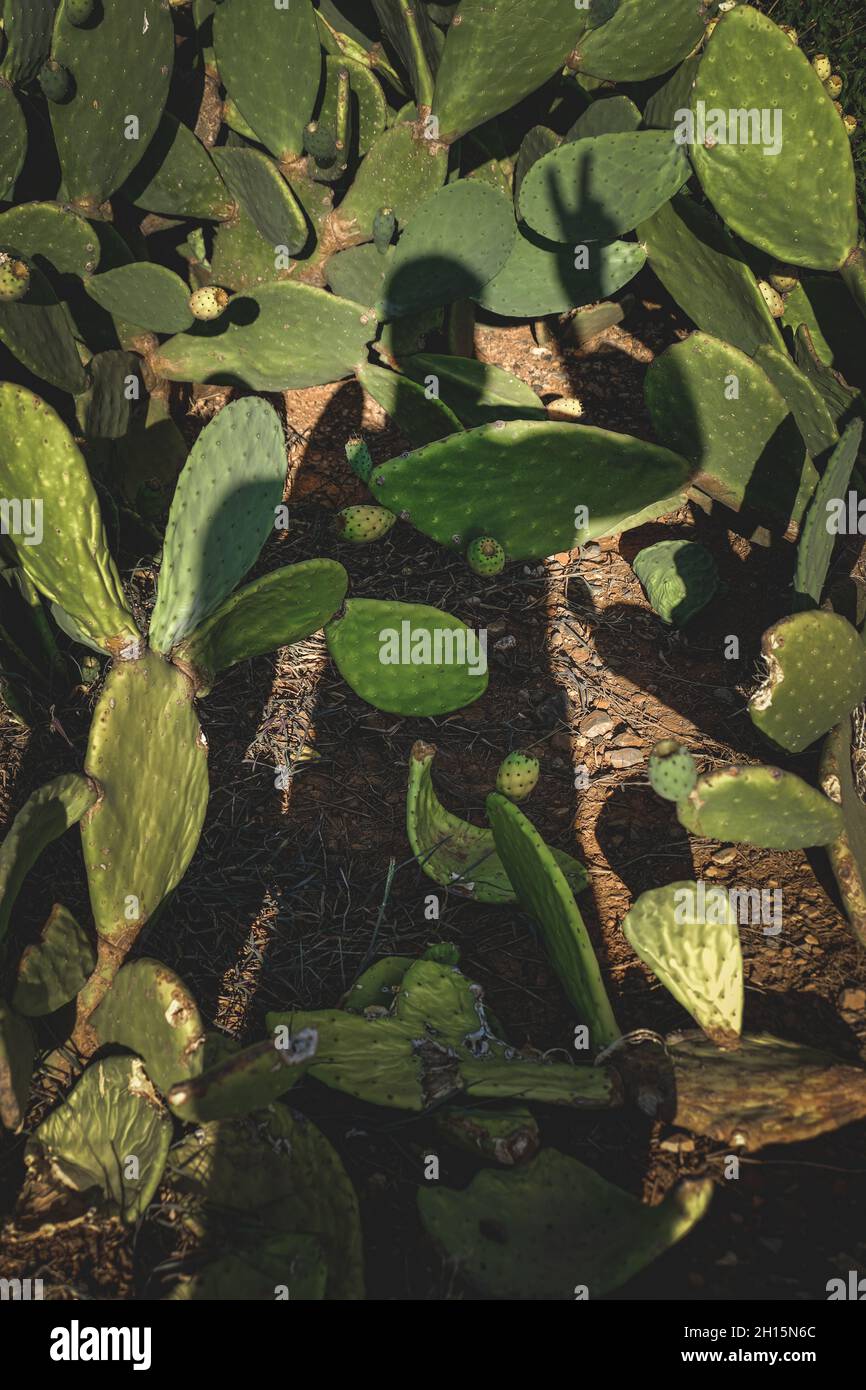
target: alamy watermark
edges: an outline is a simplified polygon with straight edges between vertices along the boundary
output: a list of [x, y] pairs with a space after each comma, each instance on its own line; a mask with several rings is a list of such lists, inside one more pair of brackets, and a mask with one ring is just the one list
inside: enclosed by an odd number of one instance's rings
[[0, 498], [0, 534], [22, 537], [25, 545], [39, 545], [43, 537], [43, 499], [23, 498]]
[[761, 145], [763, 156], [776, 157], [782, 150], [782, 111], [778, 108], [707, 108], [705, 101], [697, 100], [694, 108], [680, 108], [675, 112], [674, 139], [678, 145], [700, 145], [711, 148], [721, 145]]
[[409, 620], [403, 620], [398, 628], [386, 628], [379, 632], [379, 662], [384, 665], [423, 666], [465, 666], [471, 676], [481, 676], [487, 673], [487, 629], [472, 630], [465, 628], [435, 627], [413, 627]]
[[782, 889], [728, 888], [698, 880], [694, 887], [688, 886], [677, 889], [675, 893], [675, 922], [679, 925], [721, 925], [732, 922], [742, 925], [761, 925], [764, 936], [776, 936], [782, 931]]

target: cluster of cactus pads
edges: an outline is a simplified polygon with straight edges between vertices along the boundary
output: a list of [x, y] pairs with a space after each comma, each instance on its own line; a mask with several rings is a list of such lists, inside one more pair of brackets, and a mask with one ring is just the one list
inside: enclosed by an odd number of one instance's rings
[[[0, 0], [0, 695], [22, 728], [77, 678], [97, 688], [83, 765], [38, 788], [19, 809], [0, 848], [0, 1123], [24, 1130], [44, 1018], [76, 1048], [65, 1097], [26, 1132], [27, 1191], [98, 1193], [106, 1213], [137, 1223], [164, 1181], [183, 1194], [182, 1221], [200, 1248], [168, 1298], [362, 1299], [365, 1268], [357, 1194], [336, 1150], [284, 1097], [307, 1080], [431, 1124], [432, 1142], [463, 1149], [485, 1165], [462, 1191], [419, 1182], [420, 1225], [482, 1298], [604, 1297], [689, 1231], [711, 1202], [711, 1179], [685, 1180], [650, 1207], [543, 1141], [545, 1107], [633, 1108], [736, 1149], [809, 1138], [866, 1116], [866, 1070], [765, 1033], [744, 1032], [743, 966], [736, 916], [727, 898], [684, 914], [700, 885], [676, 881], [641, 894], [621, 923], [626, 940], [697, 1026], [658, 1048], [621, 1030], [577, 897], [590, 883], [582, 863], [546, 843], [522, 808], [540, 778], [535, 749], [513, 749], [502, 762], [480, 827], [445, 809], [433, 786], [434, 745], [416, 741], [408, 756], [407, 838], [420, 870], [443, 891], [524, 913], [541, 939], [584, 1040], [575, 1064], [514, 1047], [448, 943], [370, 963], [336, 1007], [272, 1012], [265, 1037], [245, 1048], [206, 1024], [184, 980], [137, 948], [196, 854], [208, 806], [208, 751], [198, 714], [222, 671], [322, 633], [335, 668], [360, 699], [398, 718], [442, 716], [476, 701], [488, 685], [462, 618], [421, 604], [350, 596], [347, 569], [333, 557], [274, 567], [267, 539], [285, 522], [288, 424], [278, 393], [351, 380], [391, 418], [412, 449], [376, 460], [362, 436], [345, 439], [346, 465], [370, 494], [334, 516], [334, 547], [376, 544], [410, 526], [466, 560], [478, 586], [508, 584], [508, 566], [573, 549], [677, 510], [687, 495], [796, 546], [789, 608], [764, 635], [765, 676], [747, 711], [777, 760], [824, 744], [819, 788], [788, 769], [749, 763], [700, 771], [688, 749], [669, 739], [652, 751], [648, 780], [691, 835], [782, 850], [826, 846], [854, 931], [866, 945], [866, 814], [851, 767], [852, 714], [866, 697], [866, 653], [859, 628], [825, 597], [834, 541], [827, 514], [855, 485], [865, 409], [849, 368], [866, 311], [866, 252], [859, 241], [851, 136], [831, 63], [748, 4], [468, 0], [452, 3], [328, 0]], [[531, 323], [537, 341], [585, 341], [629, 311], [625, 288], [648, 265], [695, 329], [658, 356], [645, 376], [645, 403], [656, 442], [580, 423], [578, 406], [543, 400], [512, 373], [475, 357], [475, 322]], [[684, 535], [641, 549], [633, 569], [660, 620], [692, 631], [724, 591], [712, 551]], [[15, 899], [47, 844], [79, 826], [92, 920], [56, 902], [38, 940], [23, 947], [15, 931]], [[780, 148], [713, 134], [682, 138], [707, 112], [782, 111]], [[381, 634], [406, 625], [417, 638], [448, 632], [461, 659], [382, 663]], [[190, 394], [220, 405], [189, 448], [176, 406]], [[155, 593], [124, 582], [128, 554], [154, 560]]]

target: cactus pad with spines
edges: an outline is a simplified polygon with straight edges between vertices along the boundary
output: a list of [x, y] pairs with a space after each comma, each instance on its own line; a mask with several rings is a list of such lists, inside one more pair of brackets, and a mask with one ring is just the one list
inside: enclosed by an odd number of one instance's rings
[[[515, 893], [496, 848], [493, 832], [477, 827], [446, 810], [437, 797], [432, 780], [432, 763], [436, 749], [431, 745], [419, 742], [413, 746], [410, 757], [407, 799], [407, 832], [410, 845], [419, 865], [428, 876], [442, 886], [481, 902], [514, 902]], [[573, 892], [580, 892], [587, 884], [586, 869], [576, 860], [560, 850], [550, 850]]]
[[0, 198], [6, 200], [13, 196], [15, 184], [22, 170], [27, 152], [27, 125], [20, 105], [13, 91], [0, 83], [0, 122], [4, 131], [4, 138], [0, 145]]
[[173, 650], [171, 659], [190, 674], [199, 695], [209, 690], [217, 673], [241, 661], [248, 660], [304, 639], [322, 628], [342, 605], [349, 580], [342, 565], [329, 559], [317, 558], [277, 569], [231, 594]]
[[483, 308], [505, 317], [542, 317], [596, 302], [616, 292], [632, 279], [645, 264], [646, 254], [642, 247], [632, 242], [618, 241], [591, 243], [587, 247], [589, 263], [586, 269], [575, 268], [575, 247], [547, 242], [525, 228], [519, 228], [513, 248], [504, 266], [474, 297]]
[[276, 165], [263, 153], [253, 148], [226, 147], [212, 151], [212, 158], [229, 191], [244, 208], [259, 232], [274, 248], [285, 247], [289, 255], [294, 256], [304, 248], [309, 236], [307, 220], [302, 207]]
[[[615, 531], [670, 509], [672, 492], [686, 486], [689, 466], [679, 455], [618, 433], [562, 422], [510, 420], [465, 431], [374, 468], [370, 485], [377, 500], [399, 514], [406, 512], [412, 524], [442, 545], [464, 548], [476, 535], [495, 535], [511, 560], [541, 558]], [[586, 524], [576, 510], [579, 506], [588, 509]]]
[[764, 633], [761, 650], [768, 667], [767, 679], [748, 704], [753, 723], [769, 738], [789, 752], [800, 753], [866, 698], [866, 649], [857, 631], [842, 615], [818, 610], [800, 612], [780, 620]]
[[501, 367], [476, 359], [447, 354], [415, 353], [401, 362], [401, 370], [439, 397], [467, 429], [501, 420], [546, 419], [546, 413], [538, 396], [526, 383]]
[[95, 231], [85, 219], [70, 209], [53, 202], [29, 202], [10, 207], [0, 215], [0, 247], [11, 248], [27, 259], [38, 258], [38, 262], [47, 261], [52, 269], [62, 275], [89, 276], [96, 270], [100, 257], [100, 245]]
[[36, 265], [28, 265], [29, 281], [24, 297], [0, 299], [0, 339], [10, 351], [28, 370], [52, 385], [73, 395], [86, 389], [87, 378], [72, 337], [65, 312], [47, 278]]
[[818, 388], [793, 362], [787, 352], [762, 343], [755, 353], [755, 359], [788, 405], [795, 419], [810, 456], [818, 457], [838, 441], [838, 433], [829, 409]]
[[165, 112], [154, 137], [140, 161], [124, 183], [123, 194], [138, 207], [167, 217], [197, 218], [220, 221], [231, 215], [235, 205], [232, 196], [217, 171], [210, 153], [190, 129], [169, 112]]
[[784, 128], [780, 151], [768, 158], [761, 142], [694, 142], [690, 153], [705, 194], [731, 229], [778, 260], [823, 270], [840, 268], [857, 243], [857, 217], [853, 163], [849, 139], [806, 56], [767, 17], [748, 5], [739, 5], [721, 19], [700, 61], [692, 94], [693, 110], [699, 101], [710, 109], [783, 112]]
[[157, 960], [143, 956], [122, 967], [102, 1003], [91, 1017], [100, 1045], [119, 1045], [137, 1054], [143, 1061], [149, 1078], [165, 1096], [177, 1081], [198, 1075], [202, 1071], [205, 1049], [204, 1029], [195, 1000], [181, 979]]
[[189, 309], [189, 288], [177, 274], [165, 267], [147, 262], [137, 262], [93, 277], [85, 283], [86, 292], [114, 318], [155, 333], [181, 333], [193, 325], [193, 316]]
[[[74, 79], [74, 94], [64, 103], [50, 105], [51, 122], [58, 150], [66, 193], [74, 205], [94, 211], [121, 186], [144, 154], [159, 125], [167, 97], [174, 54], [174, 32], [169, 10], [161, 5], [151, 5], [144, 25], [139, 9], [121, 0], [101, 0], [99, 23], [79, 29], [64, 22], [64, 2], [60, 7], [54, 33], [53, 58], [70, 70]], [[129, 116], [137, 118], [136, 138], [130, 138]]]
[[148, 651], [139, 660], [116, 663], [110, 670], [95, 707], [84, 767], [100, 786], [100, 799], [82, 825], [82, 842], [91, 903], [98, 934], [115, 952], [122, 952], [134, 940], [143, 925], [182, 878], [198, 843], [208, 798], [207, 749], [193, 705], [192, 689], [186, 677], [156, 652]]
[[555, 242], [577, 242], [608, 241], [634, 228], [670, 199], [690, 177], [691, 170], [684, 151], [668, 131], [639, 131], [599, 135], [564, 144], [539, 159], [528, 172], [521, 187], [519, 203], [521, 217], [541, 236]]
[[762, 848], [785, 850], [828, 844], [842, 832], [842, 817], [838, 806], [794, 774], [773, 767], [730, 765], [700, 777], [692, 791], [676, 805], [680, 824], [691, 833], [726, 842], [742, 841]]
[[260, 140], [279, 161], [290, 161], [303, 153], [303, 131], [312, 114], [321, 81], [322, 63], [316, 19], [311, 0], [301, 0], [288, 6], [260, 5], [257, 0], [233, 0], [215, 10], [213, 26], [214, 44], [221, 81]]
[[496, 791], [487, 798], [486, 806], [497, 849], [521, 905], [538, 924], [547, 952], [565, 991], [581, 1020], [589, 1026], [591, 1048], [596, 1052], [620, 1036], [590, 939], [568, 882], [539, 833], [517, 806]]
[[151, 620], [150, 641], [156, 651], [166, 652], [187, 636], [224, 601], [254, 563], [273, 526], [275, 507], [281, 503], [286, 469], [285, 441], [279, 418], [271, 406], [261, 399], [248, 398], [232, 402], [219, 412], [197, 439], [176, 486], [166, 531], [157, 600]]
[[[171, 1119], [137, 1058], [114, 1056], [97, 1061], [87, 1068], [67, 1098], [35, 1130], [25, 1153], [25, 1162], [41, 1151], [49, 1163], [58, 1183], [83, 1193], [100, 1187], [111, 1211], [116, 1211], [124, 1222], [133, 1223], [142, 1217], [160, 1183], [172, 1136]], [[135, 1177], [132, 1166], [122, 1160], [136, 1157]]]
[[383, 711], [409, 716], [444, 714], [474, 702], [485, 692], [488, 681], [486, 651], [481, 649], [479, 637], [454, 616], [427, 605], [364, 599], [349, 599], [342, 616], [332, 620], [325, 628], [329, 651], [341, 675], [361, 698]]
[[284, 1095], [301, 1077], [315, 1056], [318, 1038], [315, 1028], [308, 1028], [293, 1036], [288, 1047], [277, 1047], [270, 1038], [234, 1052], [187, 1079], [173, 1085], [167, 1095], [171, 1110], [182, 1119], [199, 1123], [232, 1118], [248, 1114], [253, 1110], [270, 1105]]
[[820, 605], [836, 538], [829, 524], [828, 504], [847, 498], [848, 488], [863, 433], [863, 420], [852, 420], [848, 425], [826, 466], [825, 471], [816, 489], [802, 527], [798, 545], [794, 584], [797, 606], [807, 607]]
[[[0, 41], [2, 60], [0, 64], [0, 76], [10, 84], [23, 85], [34, 78], [51, 50], [52, 32], [55, 21], [55, 0], [5, 0], [3, 8], [3, 37]], [[77, 5], [82, 0], [72, 0]]]
[[447, 169], [447, 154], [442, 147], [420, 135], [412, 123], [399, 122], [387, 129], [376, 140], [362, 162], [351, 187], [337, 209], [329, 216], [324, 237], [336, 249], [371, 240], [374, 216], [383, 205], [391, 208], [401, 229], [406, 225], [426, 198], [443, 185]]
[[0, 999], [0, 1126], [17, 1133], [23, 1126], [29, 1096], [35, 1056], [35, 1042], [30, 1023], [5, 1001]]
[[269, 283], [237, 300], [213, 333], [180, 334], [163, 343], [152, 361], [155, 372], [169, 380], [242, 384], [256, 391], [278, 391], [320, 385], [351, 375], [377, 329], [374, 311], [338, 298], [318, 288], [300, 282]]
[[621, 4], [605, 7], [599, 24], [590, 15], [590, 24], [577, 46], [573, 61], [578, 72], [618, 82], [638, 81], [665, 73], [690, 54], [703, 36], [705, 23], [705, 10], [687, 0], [663, 0], [649, 8], [639, 0], [622, 0]]
[[0, 847], [0, 944], [8, 931], [10, 915], [23, 881], [47, 845], [80, 820], [96, 801], [96, 788], [87, 777], [73, 773], [60, 775], [32, 793], [15, 817]]
[[719, 587], [719, 575], [712, 553], [699, 543], [681, 539], [658, 542], [640, 551], [633, 561], [634, 572], [644, 588], [654, 612], [667, 623], [683, 626], [709, 603]]
[[78, 994], [95, 967], [96, 954], [89, 935], [64, 905], [54, 904], [37, 942], [26, 947], [17, 966], [12, 1004], [17, 1013], [32, 1017], [50, 1014], [69, 1002]]
[[692, 881], [680, 881], [642, 893], [627, 913], [622, 924], [623, 933], [640, 958], [718, 1046], [734, 1045], [741, 1031], [744, 997], [743, 967], [736, 913], [723, 886], [708, 884], [702, 911], [699, 899], [699, 885]]
[[829, 734], [822, 749], [820, 779], [823, 790], [841, 809], [843, 823], [838, 835], [826, 848], [851, 928], [862, 945], [866, 946], [866, 808], [860, 796], [852, 766], [853, 730], [851, 716], [845, 716]]
[[413, 379], [370, 363], [362, 363], [357, 370], [357, 376], [361, 385], [394, 421], [415, 448], [460, 431], [463, 427], [455, 414], [438, 396], [430, 395]]
[[574, 1301], [576, 1285], [584, 1287], [590, 1300], [602, 1297], [621, 1286], [689, 1232], [707, 1210], [714, 1188], [710, 1179], [682, 1182], [657, 1206], [650, 1206], [606, 1181], [590, 1168], [553, 1148], [543, 1149], [531, 1163], [512, 1170], [483, 1169], [462, 1192], [440, 1187], [421, 1187], [418, 1194], [419, 1215], [428, 1235], [484, 1299]]

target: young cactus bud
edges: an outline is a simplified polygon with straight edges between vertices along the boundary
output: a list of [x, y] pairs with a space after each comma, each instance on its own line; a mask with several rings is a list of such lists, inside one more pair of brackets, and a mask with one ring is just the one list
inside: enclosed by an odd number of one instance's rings
[[768, 281], [758, 280], [758, 288], [767, 306], [774, 318], [779, 318], [783, 317], [785, 310], [784, 300], [778, 291]]
[[493, 537], [481, 537], [471, 542], [466, 553], [467, 562], [474, 573], [485, 576], [497, 575], [504, 569], [506, 557], [503, 547]]
[[97, 0], [67, 0], [64, 13], [66, 18], [74, 27], [81, 27], [87, 24], [94, 16], [97, 10]]
[[363, 544], [378, 540], [388, 533], [396, 520], [396, 516], [386, 508], [374, 505], [354, 505], [342, 509], [337, 516], [337, 524], [344, 539], [351, 542]]
[[818, 54], [812, 60], [812, 65], [817, 75], [822, 82], [826, 82], [830, 76], [832, 71], [832, 67], [829, 57], [823, 54]]
[[798, 44], [799, 36], [796, 29], [789, 25], [782, 24], [779, 27], [786, 35], [794, 45]]
[[27, 293], [30, 283], [30, 270], [24, 262], [6, 252], [0, 252], [0, 302], [16, 302], [21, 300]]
[[364, 483], [368, 483], [373, 470], [373, 462], [367, 446], [363, 439], [359, 436], [352, 436], [346, 441], [345, 450], [347, 460], [352, 470]]
[[397, 219], [392, 209], [388, 207], [382, 207], [375, 215], [373, 225], [373, 241], [378, 252], [384, 255], [392, 242], [397, 225]]
[[189, 302], [190, 311], [196, 319], [206, 321], [214, 320], [220, 316], [228, 305], [230, 297], [225, 289], [214, 286], [202, 286], [191, 295]]
[[71, 88], [71, 77], [69, 71], [53, 59], [49, 59], [40, 70], [38, 77], [39, 82], [46, 99], [54, 103], [63, 102], [69, 95]]
[[527, 753], [519, 750], [509, 754], [503, 761], [498, 769], [496, 781], [496, 790], [515, 802], [521, 802], [527, 799], [534, 789], [538, 781], [540, 766], [538, 759]]
[[858, 124], [857, 118], [851, 114], [845, 114], [842, 116], [843, 124], [849, 136], [852, 136], [857, 128]]
[[306, 126], [304, 133], [304, 143], [307, 153], [312, 156], [317, 166], [324, 169], [329, 168], [335, 164], [337, 157], [337, 143], [335, 134], [326, 128], [322, 128], [314, 120]]
[[655, 745], [650, 755], [648, 767], [650, 784], [657, 795], [664, 799], [676, 802], [687, 796], [693, 788], [697, 780], [697, 768], [693, 758], [686, 748], [675, 740], [669, 739], [661, 741]]
[[842, 76], [838, 74], [831, 74], [826, 80], [824, 84], [829, 96], [834, 100], [839, 97], [843, 86], [843, 81]]
[[786, 265], [777, 265], [768, 277], [769, 285], [781, 295], [786, 295], [796, 288], [799, 282], [795, 269]]

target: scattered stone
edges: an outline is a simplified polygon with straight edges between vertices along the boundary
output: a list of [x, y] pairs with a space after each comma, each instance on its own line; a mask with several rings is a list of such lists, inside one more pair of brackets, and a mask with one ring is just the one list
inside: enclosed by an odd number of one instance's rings
[[839, 999], [839, 1005], [841, 1009], [847, 1012], [859, 1012], [866, 1009], [866, 991], [862, 988], [847, 988], [841, 992]]
[[625, 748], [612, 750], [609, 755], [609, 761], [614, 768], [623, 769], [631, 767], [644, 761], [644, 754], [642, 750], [631, 748]]
[[730, 847], [721, 849], [712, 855], [712, 862], [719, 865], [727, 865], [733, 862], [737, 857], [737, 850], [733, 847]]
[[580, 721], [579, 728], [581, 734], [593, 739], [605, 737], [613, 730], [614, 722], [610, 716], [602, 712], [594, 712]]

